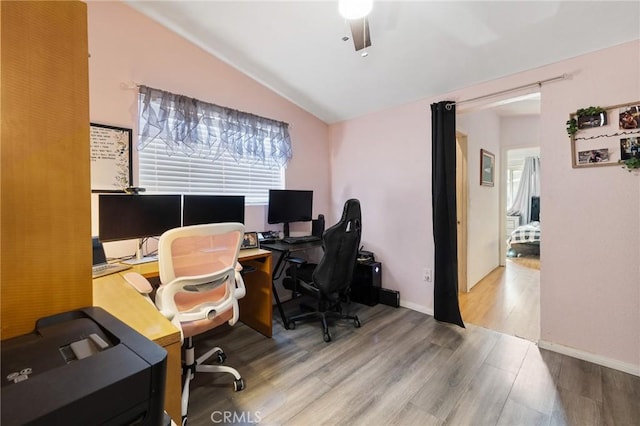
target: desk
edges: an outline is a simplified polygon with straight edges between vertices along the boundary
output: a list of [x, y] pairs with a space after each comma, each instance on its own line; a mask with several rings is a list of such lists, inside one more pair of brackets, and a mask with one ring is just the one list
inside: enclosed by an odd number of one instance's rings
[[[181, 419], [180, 399], [181, 395], [181, 351], [180, 332], [149, 302], [124, 280], [123, 275], [129, 272], [135, 271], [148, 278], [157, 277], [159, 273], [157, 261], [133, 266], [130, 270], [93, 279], [93, 305], [101, 307], [137, 331], [167, 350], [167, 379], [165, 397], [165, 409], [173, 419]], [[272, 305], [271, 252], [259, 249], [249, 249], [240, 251], [239, 260], [243, 265], [255, 267], [255, 271], [243, 275], [247, 291], [245, 297], [239, 300], [241, 321], [268, 337], [272, 336]]]
[[279, 279], [284, 271], [285, 267], [284, 261], [289, 257], [291, 253], [298, 251], [302, 251], [319, 247], [322, 247], [323, 241], [321, 240], [316, 241], [292, 244], [286, 243], [282, 241], [276, 241], [272, 243], [265, 243], [261, 244], [262, 248], [280, 253], [280, 255], [273, 272], [272, 281], [272, 289], [281, 318], [283, 322], [283, 326], [288, 330], [288, 323], [278, 294], [275, 285], [275, 281]]

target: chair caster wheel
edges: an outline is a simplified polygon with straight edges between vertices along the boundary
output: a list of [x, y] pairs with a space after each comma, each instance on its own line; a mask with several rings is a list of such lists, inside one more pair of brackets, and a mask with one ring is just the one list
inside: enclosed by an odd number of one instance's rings
[[354, 324], [355, 328], [360, 328], [361, 326], [361, 324], [358, 318], [356, 316], [356, 319], [354, 319]]
[[239, 379], [238, 379], [233, 382], [234, 390], [236, 392], [241, 391], [245, 389], [245, 383], [243, 379], [241, 378]]
[[226, 360], [227, 358], [226, 354], [223, 352], [219, 352], [217, 355], [217, 361], [219, 364], [223, 364]]
[[295, 330], [296, 326], [296, 325], [294, 321], [289, 321], [287, 324], [287, 329], [290, 330]]
[[186, 426], [187, 424], [187, 418], [185, 415], [182, 419], [181, 426]]
[[331, 341], [331, 337], [329, 333], [327, 332], [325, 333], [323, 333], [323, 339], [325, 342], [329, 342]]

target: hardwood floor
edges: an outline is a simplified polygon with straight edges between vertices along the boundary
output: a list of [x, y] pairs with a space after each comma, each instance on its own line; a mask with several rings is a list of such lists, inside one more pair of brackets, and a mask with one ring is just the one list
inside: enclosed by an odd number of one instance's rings
[[540, 261], [538, 257], [522, 257], [520, 258], [507, 258], [506, 266], [497, 268], [489, 274], [473, 287], [470, 292], [459, 294], [459, 301], [462, 318], [466, 322], [537, 342], [540, 337]]
[[[541, 349], [530, 341], [472, 325], [465, 329], [435, 321], [433, 317], [403, 308], [393, 308], [382, 305], [371, 307], [354, 304], [363, 326], [357, 329], [349, 322], [331, 326], [333, 341], [325, 344], [318, 323], [298, 324], [295, 330], [284, 330], [279, 319], [274, 320], [274, 336], [269, 339], [241, 324], [216, 330], [196, 339], [196, 354], [220, 345], [227, 354], [227, 364], [239, 370], [248, 385], [244, 391], [233, 392], [231, 375], [199, 373], [192, 384], [189, 411], [189, 425], [235, 424], [290, 425], [640, 425], [640, 378]], [[296, 308], [295, 302], [287, 302], [288, 308]]]

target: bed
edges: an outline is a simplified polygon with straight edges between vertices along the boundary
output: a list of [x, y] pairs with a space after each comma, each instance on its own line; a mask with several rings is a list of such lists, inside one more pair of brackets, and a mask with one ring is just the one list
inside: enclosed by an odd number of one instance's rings
[[513, 251], [516, 256], [521, 256], [534, 255], [539, 256], [540, 252], [541, 230], [540, 221], [533, 221], [528, 224], [517, 227], [510, 235], [507, 240], [508, 246]]

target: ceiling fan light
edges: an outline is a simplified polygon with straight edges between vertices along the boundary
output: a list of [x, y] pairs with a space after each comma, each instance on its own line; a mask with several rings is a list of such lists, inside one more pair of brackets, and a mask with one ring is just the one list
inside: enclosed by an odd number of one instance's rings
[[356, 19], [363, 18], [371, 12], [373, 4], [373, 0], [338, 0], [338, 7], [340, 15], [347, 19]]

